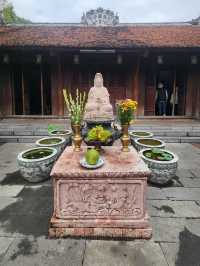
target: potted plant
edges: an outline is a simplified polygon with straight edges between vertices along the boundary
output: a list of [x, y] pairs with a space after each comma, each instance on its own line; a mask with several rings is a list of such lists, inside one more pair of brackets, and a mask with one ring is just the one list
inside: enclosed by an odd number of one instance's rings
[[164, 149], [166, 144], [165, 143], [165, 142], [159, 139], [153, 138], [138, 138], [136, 139], [135, 139], [133, 144], [135, 148], [139, 151], [146, 148], [159, 148]]
[[66, 139], [66, 144], [72, 143], [71, 142], [71, 138], [72, 132], [71, 130], [67, 130], [63, 129], [63, 127], [59, 125], [57, 125], [49, 124], [48, 127], [48, 132], [49, 136], [54, 137], [62, 137]]
[[125, 152], [129, 151], [129, 149], [128, 147], [130, 143], [130, 138], [128, 133], [128, 129], [130, 124], [133, 120], [134, 116], [134, 113], [137, 107], [137, 102], [130, 99], [124, 99], [126, 100], [119, 101], [117, 104], [117, 110], [118, 118], [121, 124], [122, 128], [122, 135], [121, 139], [122, 145], [122, 151], [126, 151]]
[[100, 151], [101, 150], [101, 146], [110, 146], [113, 144], [114, 140], [113, 136], [111, 131], [108, 130], [103, 128], [103, 127], [99, 125], [89, 130], [86, 137], [85, 136], [84, 141], [87, 145], [92, 146], [94, 146], [96, 150]]
[[36, 141], [36, 145], [40, 147], [52, 147], [56, 149], [57, 151], [57, 155], [59, 156], [65, 147], [66, 145], [66, 139], [62, 137], [45, 137]]
[[149, 181], [151, 182], [160, 185], [164, 185], [168, 183], [175, 176], [178, 165], [178, 158], [175, 154], [168, 150], [164, 150], [156, 148], [151, 149], [147, 148], [149, 149], [144, 149], [139, 152], [139, 154], [144, 161], [152, 172], [151, 178], [150, 176]]
[[49, 178], [50, 178], [50, 172], [55, 161], [57, 157], [57, 151], [55, 148], [37, 147], [39, 148], [34, 148], [26, 150], [18, 154], [17, 159], [18, 164], [22, 177], [26, 180], [34, 183], [43, 181]]
[[71, 126], [74, 133], [73, 140], [75, 148], [74, 150], [76, 151], [80, 151], [80, 147], [82, 142], [81, 132], [81, 125], [83, 121], [84, 112], [85, 112], [86, 97], [86, 93], [81, 93], [77, 88], [76, 93], [76, 97], [73, 98], [70, 92], [69, 94], [65, 88], [63, 91], [64, 98], [69, 114], [71, 122]]

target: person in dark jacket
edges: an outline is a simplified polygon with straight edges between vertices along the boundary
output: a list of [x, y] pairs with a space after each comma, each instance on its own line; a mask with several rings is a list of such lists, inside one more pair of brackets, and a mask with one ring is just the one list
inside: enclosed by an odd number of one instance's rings
[[167, 89], [165, 88], [163, 83], [161, 82], [158, 83], [158, 88], [156, 92], [156, 98], [158, 105], [158, 111], [159, 115], [164, 115], [164, 116], [166, 115], [166, 111], [168, 96]]

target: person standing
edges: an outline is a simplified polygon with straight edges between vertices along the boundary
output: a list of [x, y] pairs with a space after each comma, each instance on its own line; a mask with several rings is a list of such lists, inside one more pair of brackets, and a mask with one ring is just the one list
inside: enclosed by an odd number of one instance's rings
[[161, 115], [165, 116], [166, 115], [166, 111], [168, 96], [167, 89], [165, 88], [163, 83], [161, 82], [158, 83], [158, 88], [156, 92], [156, 100], [158, 104], [158, 112], [161, 117]]

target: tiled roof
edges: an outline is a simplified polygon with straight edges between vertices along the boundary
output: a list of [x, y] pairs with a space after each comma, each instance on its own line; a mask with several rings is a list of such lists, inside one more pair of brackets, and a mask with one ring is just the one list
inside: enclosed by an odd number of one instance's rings
[[135, 24], [129, 25], [121, 25], [113, 27], [98, 27], [75, 25], [54, 25], [48, 24], [46, 25], [33, 25], [15, 26], [17, 25], [7, 26], [4, 25], [0, 26], [0, 47], [33, 47], [57, 47], [80, 48], [137, 48], [141, 47], [176, 48], [186, 48], [190, 47], [195, 48], [200, 48], [200, 26], [185, 24], [177, 24], [156, 25], [146, 24], [139, 25]]

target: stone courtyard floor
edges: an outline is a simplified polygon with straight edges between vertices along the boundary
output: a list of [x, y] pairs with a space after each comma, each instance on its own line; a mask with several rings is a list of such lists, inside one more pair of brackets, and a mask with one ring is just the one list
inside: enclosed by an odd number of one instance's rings
[[23, 143], [9, 143], [0, 145], [0, 265], [7, 266], [41, 266], [45, 265], [60, 266], [77, 266], [81, 265], [88, 266], [130, 266], [200, 266], [200, 152], [199, 145], [183, 144], [167, 144], [167, 148], [177, 153], [180, 159], [179, 168], [172, 185], [161, 189], [157, 187], [148, 186], [147, 203], [150, 216], [150, 222], [153, 228], [153, 236], [151, 240], [147, 241], [141, 240], [127, 241], [70, 239], [48, 239], [48, 225], [52, 212], [52, 185], [50, 181], [36, 185], [31, 185], [22, 180], [19, 174], [16, 163], [16, 157], [19, 152], [34, 145], [33, 144]]

